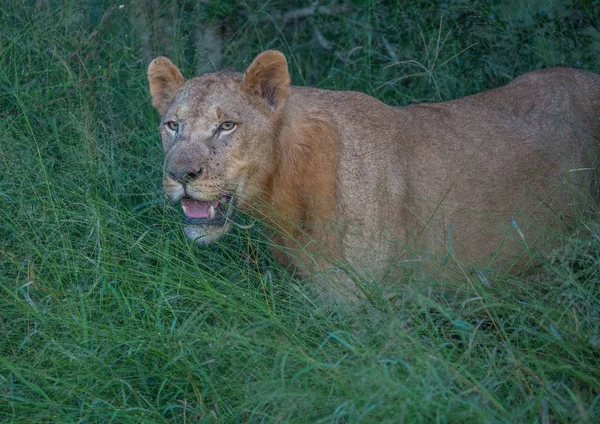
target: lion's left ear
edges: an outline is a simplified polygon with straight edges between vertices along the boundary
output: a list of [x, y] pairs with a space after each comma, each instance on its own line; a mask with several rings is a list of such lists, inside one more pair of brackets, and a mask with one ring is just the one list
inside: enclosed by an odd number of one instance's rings
[[286, 58], [281, 52], [274, 50], [268, 50], [258, 55], [247, 69], [242, 80], [242, 89], [252, 95], [257, 95], [265, 100], [270, 107], [276, 110], [286, 101], [289, 95], [290, 78]]
[[166, 57], [158, 57], [151, 62], [147, 71], [150, 90], [152, 98], [152, 103], [162, 117], [166, 113], [173, 102], [177, 93], [183, 85], [185, 80], [178, 68]]

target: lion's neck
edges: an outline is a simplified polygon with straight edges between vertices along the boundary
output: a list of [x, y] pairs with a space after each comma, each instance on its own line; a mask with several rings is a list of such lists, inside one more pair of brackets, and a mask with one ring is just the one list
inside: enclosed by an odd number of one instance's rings
[[306, 243], [308, 239], [319, 238], [320, 229], [332, 219], [337, 209], [337, 167], [340, 151], [340, 136], [331, 123], [305, 113], [299, 117], [289, 118], [284, 121], [274, 154], [276, 164], [271, 175], [264, 188], [268, 202], [262, 212], [273, 232], [280, 233], [281, 239], [293, 239], [301, 243]]

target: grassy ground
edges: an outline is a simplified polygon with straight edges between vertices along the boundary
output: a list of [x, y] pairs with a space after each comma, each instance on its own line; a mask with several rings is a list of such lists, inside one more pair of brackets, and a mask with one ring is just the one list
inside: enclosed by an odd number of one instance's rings
[[531, 282], [508, 277], [489, 283], [475, 279], [448, 291], [435, 281], [413, 278], [395, 304], [349, 312], [316, 302], [304, 286], [269, 260], [266, 241], [258, 229], [240, 230], [217, 246], [197, 250], [182, 236], [180, 211], [165, 202], [160, 189], [162, 153], [156, 128], [158, 118], [150, 104], [145, 75], [148, 57], [169, 52], [188, 76], [207, 62], [197, 54], [197, 35], [209, 27], [222, 41], [218, 64], [243, 69], [260, 50], [276, 47], [288, 55], [293, 82], [328, 88], [361, 90], [392, 104], [450, 99], [500, 85], [529, 70], [561, 64], [600, 71], [600, 9], [597, 1], [476, 1], [348, 2], [333, 10], [318, 10], [300, 18], [285, 14], [311, 2], [177, 2], [142, 10], [105, 1], [5, 2], [0, 9], [0, 396], [0, 420], [8, 422], [476, 422], [599, 422], [600, 410], [600, 240], [586, 229], [550, 262], [537, 259], [544, 267], [539, 281]]

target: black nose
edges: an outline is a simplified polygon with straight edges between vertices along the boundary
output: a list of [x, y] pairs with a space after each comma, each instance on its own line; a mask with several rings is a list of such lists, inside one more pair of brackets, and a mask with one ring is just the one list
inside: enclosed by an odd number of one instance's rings
[[168, 172], [169, 176], [173, 179], [183, 184], [188, 184], [197, 178], [201, 177], [204, 171], [202, 167], [195, 172], [179, 173], [171, 171]]

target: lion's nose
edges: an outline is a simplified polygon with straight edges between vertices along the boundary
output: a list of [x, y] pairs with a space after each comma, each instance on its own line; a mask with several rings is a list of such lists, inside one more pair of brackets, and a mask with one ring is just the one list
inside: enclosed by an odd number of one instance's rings
[[194, 172], [179, 172], [169, 171], [168, 173], [171, 178], [183, 184], [188, 184], [198, 178], [202, 176], [204, 172], [204, 168], [200, 168]]

